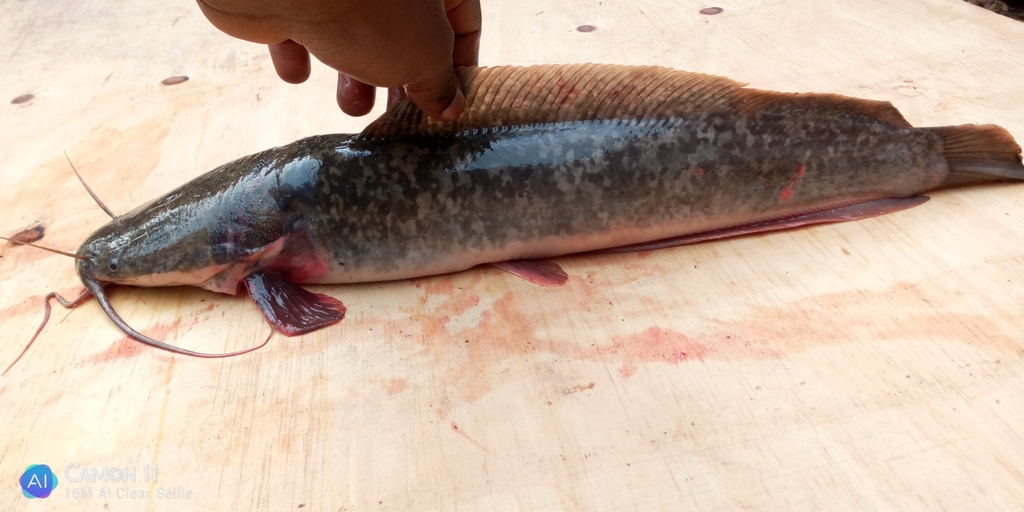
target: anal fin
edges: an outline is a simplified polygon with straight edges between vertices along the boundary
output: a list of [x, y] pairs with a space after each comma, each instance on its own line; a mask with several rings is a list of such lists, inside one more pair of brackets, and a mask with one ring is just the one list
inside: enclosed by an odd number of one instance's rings
[[245, 287], [253, 301], [263, 313], [269, 323], [276, 329], [288, 336], [304, 334], [341, 321], [346, 313], [346, 309], [342, 302], [332, 297], [323, 294], [313, 293], [273, 275], [262, 273], [253, 273], [244, 278]]
[[524, 279], [532, 283], [544, 286], [557, 286], [565, 284], [568, 280], [568, 276], [564, 270], [556, 263], [546, 260], [510, 260], [508, 261], [490, 263], [489, 265]]
[[775, 231], [810, 225], [852, 221], [869, 218], [900, 211], [920, 205], [929, 200], [927, 196], [919, 195], [905, 198], [881, 199], [773, 221], [739, 226], [669, 238], [596, 251], [590, 254], [634, 252], [652, 250], [752, 234]]

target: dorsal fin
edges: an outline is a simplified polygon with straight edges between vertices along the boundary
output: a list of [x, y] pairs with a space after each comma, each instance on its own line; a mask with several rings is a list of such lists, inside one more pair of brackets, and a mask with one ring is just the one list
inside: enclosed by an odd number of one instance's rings
[[890, 102], [864, 99], [825, 93], [789, 93], [749, 89], [743, 89], [736, 95], [737, 103], [737, 110], [741, 115], [762, 114], [768, 113], [780, 115], [794, 114], [801, 112], [815, 111], [817, 115], [828, 116], [852, 115], [880, 121], [888, 124], [895, 128], [911, 128], [912, 126]]
[[466, 107], [461, 117], [450, 124], [429, 118], [407, 98], [366, 128], [361, 135], [369, 138], [414, 134], [422, 135], [452, 133], [471, 129], [566, 121], [680, 116], [711, 110], [718, 106], [727, 105], [743, 84], [721, 77], [652, 66], [631, 66], [596, 64], [575, 64], [571, 65], [543, 65], [524, 67], [460, 68], [457, 72], [466, 96]]
[[909, 126], [892, 104], [828, 94], [797, 94], [745, 89], [744, 84], [727, 78], [654, 66], [632, 66], [601, 64], [573, 64], [520, 67], [459, 68], [457, 72], [466, 98], [466, 108], [458, 120], [448, 123], [429, 118], [407, 98], [368, 126], [359, 136], [366, 138], [385, 138], [406, 135], [435, 135], [455, 133], [467, 130], [566, 121], [651, 119], [724, 112], [747, 115], [769, 110], [783, 112], [821, 107], [828, 113], [862, 115], [901, 127]]

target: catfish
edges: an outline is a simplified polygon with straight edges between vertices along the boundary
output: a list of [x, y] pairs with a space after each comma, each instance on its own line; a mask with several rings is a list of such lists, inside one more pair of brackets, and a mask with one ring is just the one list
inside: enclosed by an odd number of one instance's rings
[[453, 123], [430, 119], [406, 98], [358, 134], [316, 135], [227, 163], [112, 221], [89, 236], [76, 253], [77, 272], [87, 291], [72, 302], [56, 296], [68, 308], [93, 295], [118, 327], [138, 342], [203, 358], [239, 354], [203, 354], [175, 348], [137, 332], [119, 317], [104, 293], [105, 285], [156, 286], [190, 285], [232, 295], [244, 287], [273, 328], [287, 335], [303, 334], [342, 321], [346, 310], [339, 299], [302, 289], [301, 284], [335, 284], [405, 279], [461, 271], [487, 263], [544, 286], [564, 284], [568, 275], [548, 258], [581, 252], [646, 250], [807, 225], [854, 220], [899, 211], [925, 202], [924, 191], [979, 182], [1024, 179], [1020, 147], [1005, 129], [990, 124], [915, 128], [889, 103], [828, 94], [784, 93], [752, 89], [727, 78], [657, 67], [583, 64], [459, 69], [458, 74], [468, 101], [463, 115]]

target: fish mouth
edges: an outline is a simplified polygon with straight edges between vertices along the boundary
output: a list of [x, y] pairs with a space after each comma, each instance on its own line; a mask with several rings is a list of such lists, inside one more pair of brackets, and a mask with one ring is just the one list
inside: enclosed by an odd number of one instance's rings
[[153, 339], [138, 332], [126, 323], [119, 315], [113, 307], [105, 293], [104, 288], [105, 283], [94, 279], [82, 278], [82, 282], [86, 288], [97, 300], [103, 310], [115, 325], [131, 338], [150, 346], [177, 354], [203, 358], [215, 358], [230, 357], [247, 353], [259, 349], [269, 341], [269, 337], [264, 343], [254, 347], [234, 352], [217, 354], [213, 353], [204, 353], [173, 346], [158, 340]]

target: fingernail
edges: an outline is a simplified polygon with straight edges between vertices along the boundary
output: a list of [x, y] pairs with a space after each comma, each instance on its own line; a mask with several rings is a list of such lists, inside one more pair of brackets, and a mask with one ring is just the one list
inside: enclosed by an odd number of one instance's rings
[[465, 97], [460, 88], [457, 89], [455, 97], [452, 102], [442, 113], [441, 118], [443, 121], [450, 122], [455, 121], [462, 114], [465, 107]]

